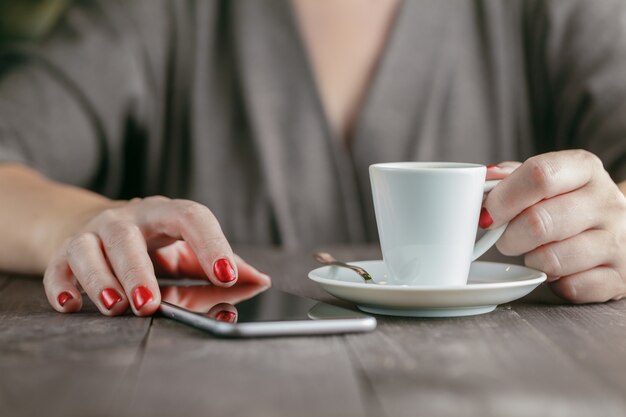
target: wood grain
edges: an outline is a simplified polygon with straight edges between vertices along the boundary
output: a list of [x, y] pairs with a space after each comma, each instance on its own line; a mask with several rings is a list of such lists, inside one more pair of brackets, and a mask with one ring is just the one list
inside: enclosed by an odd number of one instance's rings
[[133, 367], [141, 353], [142, 342], [148, 331], [151, 319], [142, 319], [131, 316], [108, 318], [101, 316], [93, 304], [86, 302], [81, 313], [66, 315], [54, 312], [45, 299], [40, 279], [14, 278], [0, 294], [0, 380], [0, 401], [3, 416], [31, 416], [36, 415], [61, 416], [112, 415], [119, 411], [118, 405], [128, 403], [126, 385], [133, 380]]
[[[0, 416], [173, 416], [316, 416], [320, 415], [388, 417], [416, 415], [453, 416], [626, 416], [626, 302], [581, 306], [516, 302], [483, 316], [446, 319], [410, 319], [379, 317], [379, 327], [375, 332], [357, 335], [230, 340], [217, 338], [159, 316], [147, 320], [128, 315], [117, 318], [104, 318], [88, 303], [82, 313], [70, 315], [57, 314], [47, 304], [39, 278], [0, 278]], [[317, 266], [311, 257], [313, 250], [283, 251], [266, 248], [235, 248], [244, 258], [273, 277], [275, 288], [354, 309], [352, 304], [333, 298], [307, 278], [307, 272]], [[377, 247], [326, 246], [318, 248], [345, 260], [381, 258]]]
[[605, 382], [607, 391], [613, 392], [622, 398], [626, 398], [626, 300], [602, 304], [576, 306], [572, 305], [548, 306], [537, 304], [527, 304], [521, 305], [516, 309], [522, 318], [541, 332], [563, 355], [569, 358], [588, 373]]
[[[239, 416], [245, 415], [266, 416], [294, 415], [303, 416], [337, 415], [346, 416], [381, 416], [374, 400], [363, 394], [367, 392], [361, 384], [366, 382], [354, 368], [344, 336], [280, 338], [252, 340], [226, 340], [218, 339], [162, 318], [156, 318], [152, 327], [141, 366], [132, 412], [135, 416], [154, 415], [155, 408], [164, 414]], [[317, 266], [308, 251], [287, 252], [275, 250], [252, 248], [235, 248], [239, 254], [256, 267], [272, 276], [274, 287], [291, 293], [350, 307], [350, 303], [343, 302], [327, 294], [307, 278], [307, 272]], [[169, 389], [176, 401], [162, 395]], [[369, 247], [361, 252], [377, 252]]]
[[252, 340], [227, 340], [217, 339], [177, 323], [157, 318], [152, 327], [141, 366], [133, 404], [130, 411], [130, 415], [151, 417], [155, 415], [216, 416], [320, 416], [324, 415], [353, 416], [367, 416], [367, 398], [362, 398], [358, 377], [353, 370], [343, 336], [275, 338]]
[[602, 415], [620, 416], [625, 412], [619, 397], [608, 392], [597, 376], [589, 373], [553, 346], [551, 342], [529, 324], [520, 319], [514, 310], [505, 307], [485, 316], [451, 319], [379, 319], [379, 330], [361, 338], [348, 337], [350, 345], [387, 416], [404, 416], [410, 410], [429, 416], [526, 416], [531, 415], [554, 416], [589, 416], [602, 409]]

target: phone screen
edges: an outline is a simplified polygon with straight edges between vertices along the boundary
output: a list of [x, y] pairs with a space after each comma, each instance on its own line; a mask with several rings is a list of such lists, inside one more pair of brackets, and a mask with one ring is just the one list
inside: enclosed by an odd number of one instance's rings
[[292, 295], [269, 287], [247, 284], [237, 284], [229, 288], [222, 288], [209, 285], [179, 286], [167, 286], [162, 288], [162, 300], [179, 308], [199, 314], [214, 320], [238, 324], [249, 323], [345, 319], [359, 319], [367, 316], [357, 311], [353, 311], [313, 300]]

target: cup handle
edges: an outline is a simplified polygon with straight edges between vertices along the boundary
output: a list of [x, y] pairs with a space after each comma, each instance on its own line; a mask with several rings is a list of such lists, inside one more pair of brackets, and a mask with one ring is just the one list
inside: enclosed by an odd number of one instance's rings
[[[475, 243], [472, 255], [472, 261], [474, 261], [484, 254], [485, 252], [493, 246], [502, 235], [508, 225], [508, 222], [494, 229], [488, 231], [484, 234], [482, 238]], [[501, 180], [492, 180], [490, 181], [486, 181], [484, 185], [484, 193], [487, 193], [493, 189]]]

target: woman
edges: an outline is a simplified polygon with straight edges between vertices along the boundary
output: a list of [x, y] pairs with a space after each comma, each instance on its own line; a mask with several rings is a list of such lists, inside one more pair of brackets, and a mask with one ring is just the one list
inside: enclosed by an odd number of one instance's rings
[[366, 166], [374, 162], [405, 160], [519, 161], [491, 165], [487, 176], [504, 179], [486, 198], [479, 225], [487, 229], [511, 221], [497, 248], [506, 255], [525, 255], [525, 264], [548, 272], [551, 288], [566, 300], [581, 303], [620, 299], [626, 292], [626, 197], [626, 88], [626, 6], [620, 1], [441, 2], [436, 0], [250, 1], [105, 1], [77, 2], [50, 37], [34, 50], [14, 50], [3, 55], [0, 88], [0, 192], [4, 200], [0, 208], [0, 269], [43, 275], [48, 302], [59, 312], [78, 312], [82, 304], [79, 284], [104, 315], [120, 315], [130, 306], [136, 315], [152, 315], [161, 300], [154, 269], [159, 273], [206, 276], [214, 285], [231, 286], [238, 280], [265, 282], [270, 279], [233, 254], [229, 242], [297, 247], [334, 242], [360, 242], [377, 240]]

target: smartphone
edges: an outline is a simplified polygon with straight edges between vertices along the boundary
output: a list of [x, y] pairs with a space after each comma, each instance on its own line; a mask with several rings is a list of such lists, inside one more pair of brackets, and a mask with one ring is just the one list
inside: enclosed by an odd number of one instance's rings
[[207, 284], [201, 285], [169, 285], [161, 288], [162, 300], [159, 310], [164, 316], [218, 336], [241, 338], [251, 337], [334, 334], [373, 331], [376, 327], [377, 323], [375, 318], [362, 313], [286, 293], [269, 287], [247, 284], [238, 284], [229, 288], [222, 288]]

